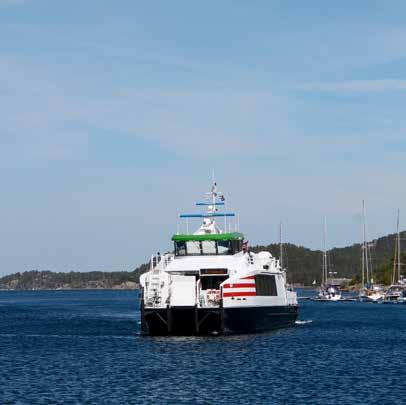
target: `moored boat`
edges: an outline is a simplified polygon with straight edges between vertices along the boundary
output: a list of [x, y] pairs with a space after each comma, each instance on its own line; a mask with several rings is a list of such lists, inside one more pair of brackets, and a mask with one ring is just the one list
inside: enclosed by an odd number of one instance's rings
[[338, 285], [334, 285], [331, 281], [331, 277], [329, 280], [329, 275], [332, 276], [334, 274], [328, 270], [329, 265], [327, 245], [327, 220], [328, 219], [324, 218], [323, 244], [322, 269], [322, 274], [320, 287], [319, 292], [312, 300], [317, 301], [338, 301], [342, 300], [341, 292]]
[[363, 242], [361, 246], [361, 261], [362, 265], [361, 270], [361, 284], [362, 286], [359, 293], [358, 298], [359, 302], [381, 303], [384, 298], [384, 291], [382, 287], [374, 284], [374, 279], [372, 273], [373, 272], [370, 252], [370, 248], [371, 244], [367, 240], [367, 227], [365, 207], [365, 202], [363, 199], [362, 204], [363, 230]]
[[395, 244], [395, 250], [393, 266], [392, 283], [391, 285], [385, 293], [383, 302], [386, 304], [402, 304], [406, 303], [406, 281], [403, 277], [401, 273], [401, 249], [400, 226], [400, 212], [398, 209], [397, 222], [397, 234]]
[[358, 299], [361, 302], [382, 303], [384, 296], [384, 290], [382, 286], [374, 285], [369, 288], [365, 288], [360, 291]]
[[328, 285], [320, 289], [319, 294], [315, 297], [312, 299], [315, 301], [338, 301], [342, 300], [342, 297], [341, 292], [338, 286], [332, 285]]
[[142, 333], [148, 335], [191, 335], [247, 333], [263, 332], [293, 325], [298, 315], [298, 307], [296, 293], [287, 288], [286, 273], [279, 261], [268, 252], [263, 251], [256, 254], [250, 251], [242, 233], [228, 231], [219, 229], [215, 217], [235, 217], [233, 213], [218, 213], [218, 207], [224, 206], [224, 196], [217, 191], [217, 184], [213, 183], [212, 190], [207, 196], [207, 201], [196, 205], [207, 207], [207, 212], [200, 214], [181, 214], [180, 218], [202, 218], [202, 224], [195, 233], [173, 234], [174, 252], [152, 258], [150, 270], [141, 276], [141, 325]]
[[384, 301], [382, 301], [386, 304], [406, 304], [406, 284], [405, 284], [397, 283], [399, 284], [394, 284], [389, 287], [384, 296]]

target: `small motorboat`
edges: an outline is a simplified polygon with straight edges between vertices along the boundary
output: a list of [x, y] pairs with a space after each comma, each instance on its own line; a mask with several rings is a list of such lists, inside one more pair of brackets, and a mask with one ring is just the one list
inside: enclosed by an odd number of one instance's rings
[[359, 301], [362, 302], [366, 302], [379, 303], [383, 302], [384, 298], [384, 291], [382, 286], [375, 285], [377, 286], [373, 286], [370, 288], [365, 288], [360, 291], [359, 296]]
[[342, 300], [342, 296], [341, 292], [338, 287], [338, 286], [333, 285], [329, 285], [325, 287], [321, 287], [318, 295], [311, 300], [318, 301], [338, 301]]
[[395, 284], [390, 286], [388, 290], [386, 292], [383, 299], [383, 303], [388, 304], [405, 304], [406, 302], [406, 284], [402, 284], [398, 283], [400, 284]]

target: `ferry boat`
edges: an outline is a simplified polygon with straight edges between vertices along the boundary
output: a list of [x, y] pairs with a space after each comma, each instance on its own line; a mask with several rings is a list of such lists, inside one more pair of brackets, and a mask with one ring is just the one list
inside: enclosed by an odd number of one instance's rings
[[205, 207], [207, 212], [200, 214], [180, 214], [181, 218], [199, 218], [203, 221], [195, 233], [173, 234], [174, 251], [151, 258], [150, 269], [140, 277], [141, 291], [141, 330], [143, 335], [206, 335], [256, 333], [294, 325], [298, 315], [298, 306], [296, 293], [287, 287], [286, 274], [279, 261], [267, 251], [256, 253], [251, 252], [241, 232], [227, 230], [227, 222], [224, 231], [216, 224], [216, 217], [235, 217], [235, 213], [219, 212], [219, 207], [224, 207], [224, 195], [217, 191], [217, 184], [213, 183], [211, 192], [206, 194], [206, 201], [195, 205]]

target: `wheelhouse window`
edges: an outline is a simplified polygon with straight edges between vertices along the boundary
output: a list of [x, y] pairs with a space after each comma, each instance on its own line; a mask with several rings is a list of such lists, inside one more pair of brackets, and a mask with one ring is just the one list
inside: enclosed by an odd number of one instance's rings
[[178, 256], [185, 256], [186, 254], [186, 242], [182, 241], [179, 241], [175, 242], [175, 255]]
[[216, 242], [214, 241], [203, 241], [201, 242], [202, 246], [202, 251], [203, 255], [207, 254], [210, 255], [216, 255], [217, 253], [216, 246]]
[[229, 255], [234, 254], [240, 251], [242, 242], [241, 240], [220, 240], [216, 241], [212, 240], [195, 241], [192, 240], [188, 241], [175, 241], [175, 256], [196, 255]]
[[198, 241], [188, 241], [186, 242], [187, 254], [190, 255], [198, 255], [202, 254], [201, 249], [201, 243]]
[[232, 253], [230, 251], [230, 241], [226, 241], [228, 240], [224, 241], [219, 241], [217, 242], [218, 254], [221, 255]]
[[259, 296], [277, 296], [277, 289], [276, 285], [275, 276], [273, 275], [264, 275], [260, 274], [255, 276], [256, 295]]

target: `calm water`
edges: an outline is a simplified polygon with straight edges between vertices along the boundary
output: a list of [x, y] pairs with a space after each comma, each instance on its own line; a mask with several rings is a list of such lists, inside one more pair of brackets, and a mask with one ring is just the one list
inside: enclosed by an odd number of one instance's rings
[[352, 303], [323, 303], [301, 302], [300, 319], [304, 322], [291, 329], [263, 335], [205, 338], [143, 338], [138, 335], [139, 329], [138, 298], [135, 292], [117, 291], [59, 291], [55, 292], [0, 292], [0, 404], [95, 403], [116, 404], [131, 403], [247, 403], [364, 404], [368, 403], [397, 404], [406, 403], [406, 306], [393, 306]]

